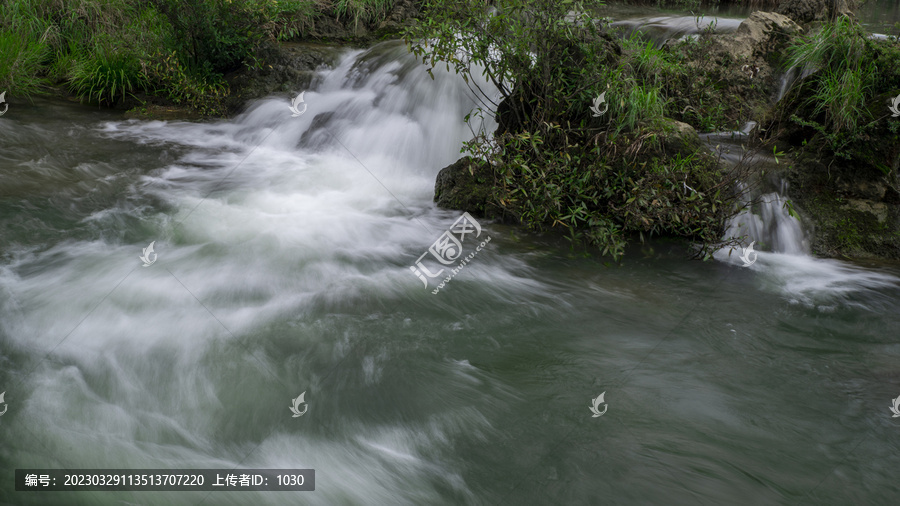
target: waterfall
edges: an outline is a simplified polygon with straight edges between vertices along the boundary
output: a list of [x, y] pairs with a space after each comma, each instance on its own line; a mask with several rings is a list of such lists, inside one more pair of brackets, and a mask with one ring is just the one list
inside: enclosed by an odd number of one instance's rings
[[771, 192], [761, 195], [756, 204], [757, 210], [755, 214], [751, 208], [748, 196], [745, 201], [746, 207], [728, 223], [725, 234], [725, 239], [742, 238], [745, 245], [754, 242], [757, 250], [768, 250], [774, 252], [801, 255], [809, 253], [809, 242], [798, 219], [790, 215], [789, 208], [789, 200], [786, 195], [784, 183], [781, 192]]

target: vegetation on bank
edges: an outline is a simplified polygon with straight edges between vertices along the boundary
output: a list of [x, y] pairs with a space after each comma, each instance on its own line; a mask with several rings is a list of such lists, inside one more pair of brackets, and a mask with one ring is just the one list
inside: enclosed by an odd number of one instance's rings
[[259, 65], [258, 52], [267, 41], [299, 39], [320, 21], [333, 18], [352, 25], [376, 23], [390, 12], [394, 0], [338, 0], [331, 2], [316, 0], [4, 0], [0, 22], [0, 90], [6, 90], [10, 96], [30, 96], [41, 91], [46, 84], [63, 85], [84, 101], [111, 107], [135, 96], [154, 96], [209, 114], [223, 114], [223, 99], [229, 91], [223, 75], [241, 67]]
[[[463, 149], [480, 161], [493, 189], [485, 212], [541, 230], [561, 227], [574, 242], [586, 242], [615, 257], [622, 255], [628, 234], [663, 234], [691, 238], [706, 256], [719, 245], [725, 220], [737, 213], [741, 197], [734, 183], [743, 178], [744, 166], [734, 170], [723, 169], [701, 144], [692, 130], [668, 118], [682, 115], [698, 70], [685, 64], [686, 53], [669, 52], [637, 39], [621, 41], [605, 32], [604, 27], [586, 14], [602, 6], [599, 2], [583, 2], [581, 14], [572, 17], [573, 2], [552, 0], [497, 0], [490, 11], [478, 0], [429, 0], [423, 10], [423, 20], [405, 34], [412, 50], [428, 65], [454, 68], [479, 92], [487, 109], [496, 109], [500, 128], [493, 134], [479, 132]], [[696, 119], [709, 126], [727, 123], [725, 111], [693, 102]], [[477, 87], [480, 73], [500, 91], [497, 99]], [[604, 92], [605, 103], [594, 112], [591, 104]]]
[[891, 107], [900, 108], [895, 97], [900, 96], [900, 42], [899, 38], [873, 39], [849, 18], [839, 18], [806, 37], [796, 40], [787, 52], [786, 66], [806, 70], [809, 74], [799, 81], [779, 104], [767, 129], [772, 137], [786, 141], [794, 147], [792, 155], [804, 169], [790, 172], [791, 194], [800, 201], [817, 224], [813, 250], [829, 256], [900, 258], [900, 116], [893, 115]]
[[818, 157], [852, 164], [856, 167], [879, 171], [890, 180], [896, 178], [900, 141], [900, 118], [893, 116], [889, 108], [891, 101], [900, 91], [900, 43], [895, 39], [872, 39], [856, 24], [848, 18], [842, 17], [792, 44], [787, 53], [786, 66], [805, 70], [809, 73], [778, 106], [780, 135], [791, 138], [792, 142], [807, 150], [813, 150]]

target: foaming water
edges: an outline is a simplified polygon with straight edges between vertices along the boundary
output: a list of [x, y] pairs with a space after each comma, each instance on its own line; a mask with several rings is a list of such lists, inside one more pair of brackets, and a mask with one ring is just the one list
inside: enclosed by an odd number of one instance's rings
[[[16, 433], [38, 432], [48, 445], [68, 447], [57, 455], [63, 465], [85, 467], [182, 467], [186, 464], [234, 468], [251, 449], [251, 440], [263, 446], [256, 463], [268, 467], [297, 467], [296, 451], [304, 455], [307, 467], [341, 468], [342, 474], [320, 477], [320, 486], [333, 490], [310, 500], [315, 503], [397, 501], [397, 489], [417, 490], [411, 503], [434, 502], [433, 482], [454, 490], [453, 472], [427, 451], [460, 423], [448, 420], [370, 428], [364, 424], [347, 422], [358, 443], [340, 447], [307, 435], [289, 435], [279, 423], [261, 432], [246, 417], [216, 416], [239, 409], [233, 399], [265, 399], [267, 390], [277, 392], [279, 408], [289, 391], [315, 388], [365, 330], [365, 319], [345, 321], [342, 339], [311, 331], [281, 347], [299, 355], [295, 364], [302, 379], [272, 386], [272, 375], [284, 372], [267, 357], [261, 336], [321, 319], [329, 313], [381, 312], [383, 301], [396, 303], [423, 291], [408, 267], [457, 216], [431, 204], [436, 171], [458, 159], [460, 146], [472, 133], [461, 119], [475, 107], [474, 97], [459, 77], [436, 71], [434, 81], [399, 42], [347, 53], [336, 68], [321, 72], [305, 94], [306, 112], [292, 118], [287, 97], [259, 100], [234, 121], [205, 124], [152, 121], [109, 121], [95, 131], [103, 138], [162, 154], [171, 161], [139, 177], [126, 192], [129, 201], [103, 206], [81, 215], [81, 222], [108, 231], [138, 219], [142, 229], [133, 240], [69, 240], [54, 244], [13, 244], [2, 270], [2, 332], [8, 345], [32, 355], [20, 372], [36, 367], [35, 375], [8, 396], [17, 399], [17, 416], [36, 422]], [[502, 264], [485, 255], [462, 276], [483, 276], [501, 291], [536, 290], [536, 282], [510, 274], [521, 263], [511, 259]], [[148, 269], [140, 267], [139, 252], [153, 240], [158, 258]], [[370, 383], [377, 378], [378, 362], [392, 358], [384, 354], [367, 358]], [[83, 448], [102, 443], [104, 453], [85, 454]], [[197, 502], [171, 493], [173, 504]], [[41, 416], [48, 406], [58, 407], [54, 417]]]

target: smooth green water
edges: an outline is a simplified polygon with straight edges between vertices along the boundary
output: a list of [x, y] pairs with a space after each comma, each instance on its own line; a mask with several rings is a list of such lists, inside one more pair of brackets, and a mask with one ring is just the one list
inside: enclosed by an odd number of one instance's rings
[[[0, 419], [0, 503], [29, 505], [162, 504], [717, 504], [889, 504], [899, 492], [900, 422], [888, 408], [900, 392], [900, 270], [894, 265], [863, 266], [766, 251], [747, 269], [736, 258], [691, 262], [683, 245], [661, 241], [633, 248], [619, 265], [571, 253], [565, 244], [500, 225], [482, 223], [492, 242], [435, 296], [410, 271], [410, 266], [460, 215], [431, 205], [435, 174], [454, 159], [469, 130], [460, 120], [473, 105], [463, 84], [444, 75], [433, 81], [390, 44], [376, 50], [377, 58], [351, 51], [334, 71], [323, 72], [306, 95], [308, 113], [292, 119], [286, 96], [262, 100], [235, 121], [207, 124], [124, 121], [114, 114], [46, 100], [13, 108], [0, 120], [4, 149], [0, 172], [0, 381], [8, 410]], [[315, 468], [316, 491], [287, 493], [13, 492], [13, 468]], [[302, 417], [291, 417], [290, 402], [304, 391], [309, 409]], [[138, 257], [152, 240], [159, 259], [146, 268]], [[608, 410], [592, 418], [591, 401], [603, 392]]]

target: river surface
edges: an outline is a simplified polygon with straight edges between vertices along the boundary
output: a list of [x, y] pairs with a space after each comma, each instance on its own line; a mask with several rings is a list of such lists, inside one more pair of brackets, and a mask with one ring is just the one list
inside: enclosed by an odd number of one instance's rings
[[[421, 280], [410, 267], [447, 231], [459, 226], [460, 212], [436, 209], [432, 203], [435, 175], [459, 156], [460, 143], [472, 134], [462, 120], [475, 104], [463, 81], [440, 72], [433, 82], [397, 42], [347, 53], [335, 69], [322, 71], [304, 96], [304, 113], [294, 118], [286, 96], [259, 100], [235, 120], [207, 123], [124, 120], [116, 113], [46, 100], [16, 105], [0, 121], [0, 387], [8, 410], [0, 419], [0, 505], [228, 505], [811, 504], [891, 504], [900, 493], [900, 418], [892, 418], [891, 399], [900, 396], [900, 268], [814, 259], [804, 252], [800, 228], [782, 228], [778, 206], [746, 220], [748, 238], [784, 237], [745, 268], [736, 251], [707, 262], [689, 260], [685, 244], [660, 240], [631, 248], [620, 263], [570, 250], [565, 242], [490, 223], [470, 224], [460, 243], [470, 260], [435, 294], [438, 278]], [[11, 471], [18, 468], [315, 468], [315, 492], [14, 492]], [[306, 412], [292, 416], [292, 401], [303, 392]], [[428, 272], [442, 268], [431, 258]]]

